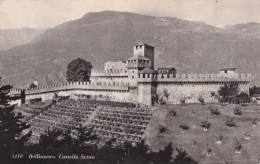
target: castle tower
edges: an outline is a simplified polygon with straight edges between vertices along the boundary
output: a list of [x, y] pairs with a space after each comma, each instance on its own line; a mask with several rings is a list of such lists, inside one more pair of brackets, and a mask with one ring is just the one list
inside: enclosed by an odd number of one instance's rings
[[220, 69], [219, 75], [222, 77], [234, 77], [237, 73], [236, 69], [237, 70], [238, 69], [233, 67], [231, 68], [226, 68]]
[[150, 59], [151, 63], [151, 64], [150, 68], [153, 69], [154, 69], [154, 47], [149, 45], [146, 43], [142, 43], [135, 45], [133, 48], [133, 52], [134, 56], [139, 55], [141, 55], [149, 59]]
[[141, 71], [139, 71], [138, 76], [138, 103], [150, 106], [151, 105], [155, 103], [153, 99], [153, 98], [156, 94], [157, 82], [157, 72], [149, 68], [146, 68]]
[[143, 43], [141, 44], [135, 45], [133, 49], [133, 57], [127, 60], [128, 78], [129, 86], [132, 87], [137, 87], [138, 73], [140, 71], [144, 69], [145, 68], [149, 68], [153, 69], [154, 55], [154, 47], [148, 45], [148, 44]]

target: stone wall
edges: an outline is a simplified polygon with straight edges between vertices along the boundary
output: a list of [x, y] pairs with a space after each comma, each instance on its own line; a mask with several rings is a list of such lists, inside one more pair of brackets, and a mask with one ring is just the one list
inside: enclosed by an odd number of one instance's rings
[[[168, 82], [170, 83], [158, 83], [157, 88], [157, 94], [159, 98], [164, 99], [167, 103], [174, 104], [179, 104], [181, 99], [185, 99], [185, 103], [199, 103], [198, 98], [203, 98], [206, 103], [213, 102], [217, 102], [218, 100], [214, 97], [210, 96], [212, 92], [217, 93], [221, 86], [223, 86], [225, 82], [208, 82], [210, 83], [203, 82], [199, 83], [197, 82], [180, 82], [172, 83]], [[249, 83], [241, 82], [239, 85], [239, 91], [242, 92], [242, 91], [248, 93], [249, 91]], [[165, 97], [165, 96], [164, 92], [169, 93], [169, 98]]]
[[[42, 98], [43, 101], [55, 98], [55, 94], [56, 94], [60, 96], [85, 95], [91, 95], [91, 98], [94, 98], [98, 100], [120, 101], [127, 102], [137, 102], [137, 91], [135, 90], [130, 90], [127, 82], [121, 83], [114, 83], [116, 82], [110, 83], [102, 83], [98, 84], [94, 82], [90, 83], [76, 82], [72, 82], [74, 83], [64, 83], [46, 86], [43, 86], [32, 89], [29, 89], [25, 90], [26, 97], [26, 101], [27, 100], [38, 98]], [[21, 89], [12, 89], [10, 94], [18, 95], [22, 94], [21, 93]]]
[[[185, 99], [185, 103], [199, 103], [198, 98], [203, 98], [205, 102], [215, 102], [218, 100], [211, 96], [211, 93], [217, 93], [220, 87], [227, 83], [237, 82], [239, 85], [240, 92], [249, 92], [249, 86], [251, 78], [251, 74], [235, 74], [231, 77], [222, 77], [218, 74], [191, 74], [185, 75], [185, 74], [173, 76], [174, 75], [156, 74], [140, 74], [133, 79], [126, 77], [117, 77], [113, 78], [108, 76], [100, 77], [90, 83], [82, 82], [64, 83], [38, 87], [33, 89], [29, 89], [25, 90], [26, 98], [27, 100], [41, 97], [44, 100], [52, 99], [55, 95], [55, 93], [59, 95], [91, 95], [92, 98], [99, 100], [122, 101], [138, 103], [148, 105], [152, 105], [152, 98], [155, 94], [158, 99], [163, 99], [168, 103], [175, 104], [180, 103], [180, 99]], [[21, 89], [12, 89], [10, 93], [18, 95], [21, 94]], [[133, 80], [138, 86], [134, 87], [128, 84]], [[166, 92], [168, 96], [164, 96]]]
[[154, 95], [152, 94], [153, 88], [151, 84], [156, 84], [155, 93], [158, 97], [156, 98], [163, 100], [168, 103], [172, 104], [176, 104], [180, 103], [180, 99], [185, 100], [185, 103], [199, 103], [198, 98], [203, 98], [205, 102], [217, 102], [218, 100], [214, 97], [211, 96], [212, 92], [217, 93], [221, 86], [224, 86], [225, 83], [231, 83], [235, 82], [239, 84], [239, 91], [249, 93], [249, 86], [251, 79], [251, 74], [235, 74], [230, 77], [223, 77], [218, 74], [189, 74], [187, 75], [183, 74], [181, 75], [177, 74], [175, 78], [173, 75], [159, 74], [139, 74], [138, 79], [138, 91], [139, 103], [148, 105], [153, 103], [150, 96]]

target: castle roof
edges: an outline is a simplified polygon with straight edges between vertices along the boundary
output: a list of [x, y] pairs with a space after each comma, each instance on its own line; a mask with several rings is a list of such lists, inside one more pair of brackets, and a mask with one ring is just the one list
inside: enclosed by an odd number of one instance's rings
[[163, 70], [167, 69], [167, 70], [171, 69], [175, 69], [176, 68], [172, 65], [166, 65], [168, 66], [158, 68], [158, 70]]
[[137, 72], [140, 74], [149, 74], [158, 73], [156, 71], [151, 69], [147, 67], [145, 68], [141, 71]]
[[228, 68], [224, 68], [220, 69], [220, 71], [227, 70], [236, 70], [238, 68], [234, 67], [230, 67]]
[[135, 45], [135, 46], [140, 45], [154, 47], [150, 45], [149, 44], [141, 42], [141, 43]]
[[134, 56], [128, 59], [129, 60], [151, 60], [139, 54], [138, 55], [134, 55]]

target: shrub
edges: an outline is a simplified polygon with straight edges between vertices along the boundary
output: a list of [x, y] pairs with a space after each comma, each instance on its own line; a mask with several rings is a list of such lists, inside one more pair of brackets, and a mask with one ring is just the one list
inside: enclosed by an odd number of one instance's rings
[[223, 84], [225, 85], [221, 87], [220, 88], [218, 91], [218, 95], [220, 96], [220, 100], [223, 104], [225, 102], [228, 103], [233, 103], [235, 100], [236, 96], [237, 96], [239, 91], [239, 87], [238, 83], [225, 83], [227, 84]]
[[233, 113], [236, 115], [241, 115], [242, 114], [242, 110], [238, 107], [236, 107], [233, 109]]
[[198, 141], [194, 140], [193, 139], [192, 146], [194, 146], [198, 143], [196, 142]]
[[201, 122], [201, 127], [203, 127], [205, 129], [209, 129], [211, 124], [208, 120], [205, 120]]
[[222, 142], [223, 138], [224, 137], [220, 134], [218, 138], [218, 141]]
[[220, 115], [220, 111], [218, 107], [211, 107], [210, 110], [211, 114], [216, 115]]
[[226, 123], [227, 126], [230, 127], [236, 126], [236, 123], [234, 121], [234, 117], [228, 117]]
[[166, 127], [162, 127], [159, 129], [160, 133], [162, 133], [166, 131]]
[[203, 103], [204, 105], [205, 101], [203, 97], [199, 97], [198, 100], [202, 105]]
[[235, 150], [239, 152], [241, 150], [242, 146], [240, 142], [235, 138]]
[[189, 128], [190, 127], [186, 124], [181, 124], [179, 127], [183, 130], [188, 130]]
[[162, 96], [160, 99], [159, 97], [159, 101], [161, 105], [165, 105], [166, 103], [166, 102]]
[[180, 99], [181, 104], [185, 104], [185, 101], [187, 101], [183, 98]]
[[241, 93], [237, 95], [235, 99], [237, 104], [241, 104], [244, 105], [245, 103], [249, 103], [250, 101], [250, 97], [247, 93], [241, 92]]
[[253, 125], [257, 125], [257, 122], [255, 118], [252, 122]]
[[177, 114], [178, 113], [174, 110], [171, 111], [171, 116], [176, 116]]

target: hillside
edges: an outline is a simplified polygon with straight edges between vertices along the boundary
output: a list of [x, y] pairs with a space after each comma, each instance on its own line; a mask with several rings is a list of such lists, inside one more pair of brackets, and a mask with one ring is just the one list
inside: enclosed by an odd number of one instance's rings
[[241, 36], [234, 30], [222, 29], [199, 22], [193, 22], [182, 20], [172, 17], [157, 17], [140, 15], [132, 13], [107, 11], [95, 13], [89, 13], [79, 19], [68, 22], [48, 30], [36, 38], [31, 43], [15, 47], [9, 50], [0, 53], [0, 74], [5, 83], [20, 84], [29, 81], [36, 80], [40, 82], [40, 85], [61, 82], [65, 82], [65, 75], [67, 64], [75, 58], [80, 57], [92, 62], [94, 68], [99, 69], [103, 68], [104, 63], [110, 60], [116, 60], [121, 58], [126, 59], [132, 56], [132, 46], [137, 43], [142, 42], [146, 42], [156, 47], [155, 48], [156, 67], [164, 66], [170, 64], [176, 66], [178, 73], [215, 73], [219, 68], [224, 67], [237, 66], [240, 72], [250, 72], [253, 74], [254, 82], [259, 81], [260, 77], [259, 67], [260, 58], [259, 54], [260, 50], [260, 39]]
[[240, 24], [232, 26], [228, 26], [224, 27], [225, 30], [229, 32], [236, 33], [238, 35], [252, 39], [260, 39], [260, 24], [258, 23], [248, 23], [246, 24]]
[[14, 47], [20, 45], [28, 43], [31, 41], [39, 35], [46, 31], [46, 29], [37, 29], [25, 28], [22, 28], [18, 29], [12, 29], [0, 30], [0, 51], [6, 50]]
[[[173, 147], [181, 149], [184, 155], [183, 158], [188, 160], [189, 158], [194, 160], [199, 163], [219, 163], [250, 164], [259, 163], [259, 153], [260, 149], [259, 145], [260, 139], [260, 127], [258, 123], [255, 127], [252, 124], [253, 120], [259, 123], [260, 119], [256, 117], [259, 113], [259, 106], [252, 104], [246, 107], [238, 106], [242, 111], [242, 115], [234, 115], [233, 113], [234, 105], [228, 105], [224, 106], [219, 104], [208, 104], [204, 105], [198, 104], [186, 104], [182, 105], [167, 105], [159, 107], [154, 112], [149, 124], [149, 129], [146, 134], [146, 142], [153, 151], [157, 151], [172, 142]], [[231, 115], [234, 116], [234, 121], [236, 126], [231, 128], [226, 125], [227, 117]], [[209, 121], [211, 123], [210, 127], [206, 132], [201, 126], [201, 122], [205, 120]], [[242, 146], [241, 153], [235, 153], [236, 138]], [[209, 110], [213, 108], [217, 108], [221, 111], [219, 115], [213, 115]], [[182, 131], [179, 125], [185, 124], [189, 126], [189, 130]], [[212, 150], [211, 155], [207, 156], [207, 150], [208, 146]], [[217, 142], [222, 135], [222, 144], [218, 144]], [[250, 134], [250, 139], [247, 139], [245, 134]], [[171, 115], [172, 111], [176, 112], [175, 116]], [[175, 149], [173, 156], [178, 154]], [[160, 131], [163, 127], [165, 131]]]

